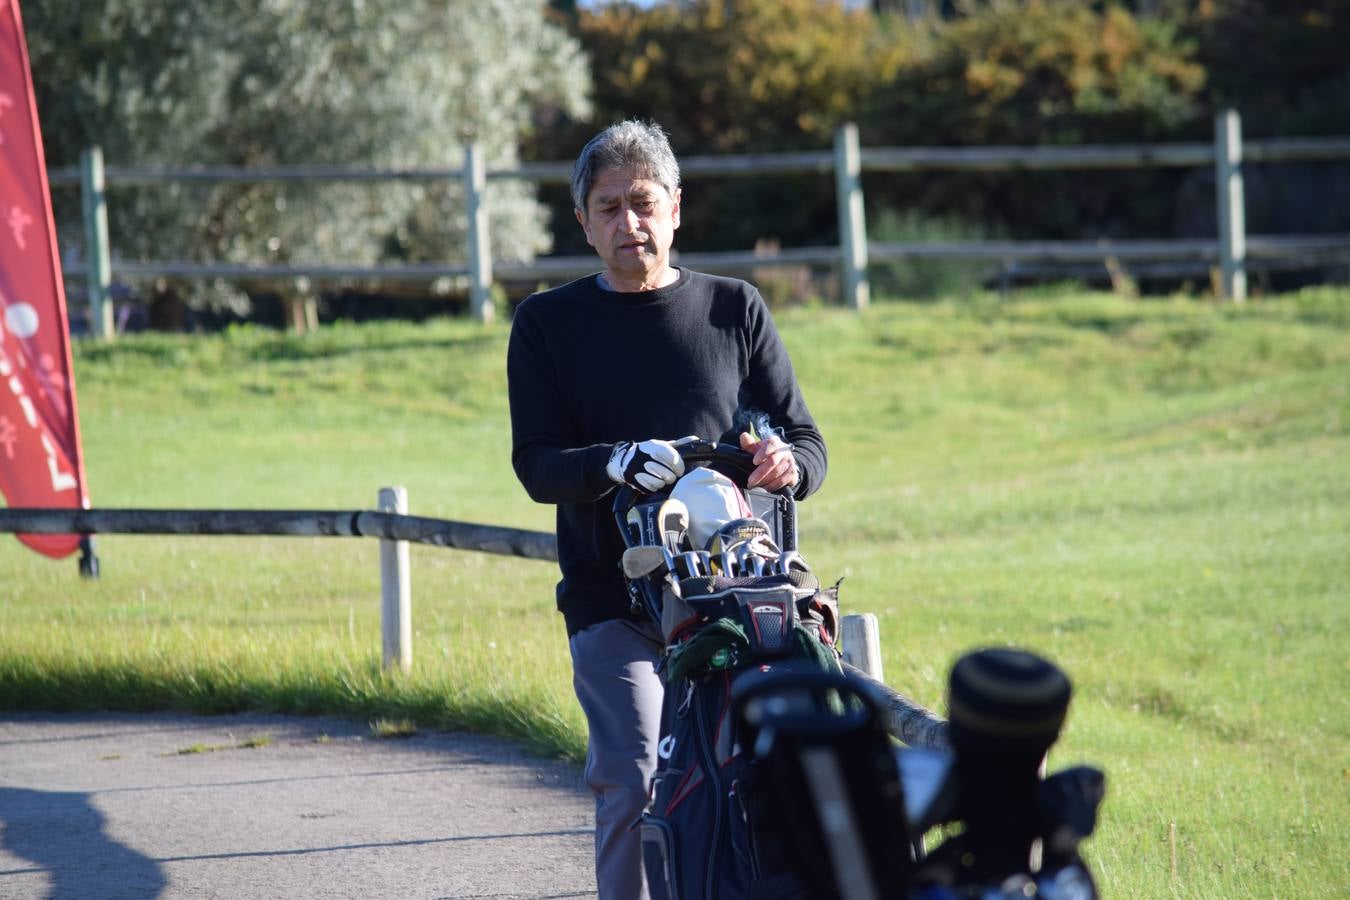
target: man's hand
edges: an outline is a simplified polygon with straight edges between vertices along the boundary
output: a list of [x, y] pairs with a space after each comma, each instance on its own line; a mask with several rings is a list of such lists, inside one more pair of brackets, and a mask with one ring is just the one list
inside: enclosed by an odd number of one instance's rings
[[747, 431], [739, 436], [740, 446], [746, 452], [752, 454], [756, 467], [747, 480], [747, 487], [759, 487], [772, 491], [793, 487], [798, 483], [800, 475], [791, 447], [775, 434], [758, 441]]
[[648, 493], [655, 492], [675, 482], [686, 470], [677, 445], [690, 439], [675, 442], [653, 439], [639, 442], [624, 441], [616, 445], [607, 465], [607, 474], [614, 481]]

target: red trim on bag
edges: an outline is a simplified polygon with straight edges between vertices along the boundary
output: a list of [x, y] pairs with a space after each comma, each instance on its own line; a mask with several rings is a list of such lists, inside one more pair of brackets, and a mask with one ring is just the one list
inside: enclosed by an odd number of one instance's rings
[[689, 770], [678, 786], [665, 810], [665, 815], [669, 816], [680, 803], [692, 794], [694, 790], [703, 779], [701, 768], [696, 767]]

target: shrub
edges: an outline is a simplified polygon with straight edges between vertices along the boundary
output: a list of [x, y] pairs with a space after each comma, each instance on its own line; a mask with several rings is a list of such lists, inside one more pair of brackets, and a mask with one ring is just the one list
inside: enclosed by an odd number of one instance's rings
[[[989, 264], [967, 261], [917, 258], [873, 263], [868, 271], [873, 293], [879, 298], [932, 300], [942, 298], [967, 297], [976, 292], [991, 274]], [[927, 243], [987, 240], [991, 237], [987, 230], [954, 217], [928, 217], [914, 211], [900, 212], [885, 209], [869, 227], [868, 242], [906, 242]]]

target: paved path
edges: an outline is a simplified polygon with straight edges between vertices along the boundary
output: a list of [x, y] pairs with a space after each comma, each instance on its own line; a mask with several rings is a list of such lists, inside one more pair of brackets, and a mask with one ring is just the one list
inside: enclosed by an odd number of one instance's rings
[[335, 719], [245, 715], [219, 716], [0, 713], [0, 897], [15, 899], [88, 900], [92, 898], [547, 898], [594, 896], [591, 829], [592, 803], [575, 767], [533, 759], [511, 743], [472, 735], [431, 733], [396, 739], [375, 739], [362, 724]]

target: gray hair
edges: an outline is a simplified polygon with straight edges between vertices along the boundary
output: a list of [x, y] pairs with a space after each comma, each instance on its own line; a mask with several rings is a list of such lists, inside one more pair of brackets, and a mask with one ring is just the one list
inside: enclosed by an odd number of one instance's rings
[[633, 170], [639, 177], [658, 182], [673, 199], [680, 184], [679, 166], [664, 130], [654, 123], [631, 120], [625, 120], [606, 129], [590, 140], [582, 150], [574, 166], [570, 186], [575, 208], [585, 214], [587, 199], [596, 178], [601, 172], [611, 169]]

